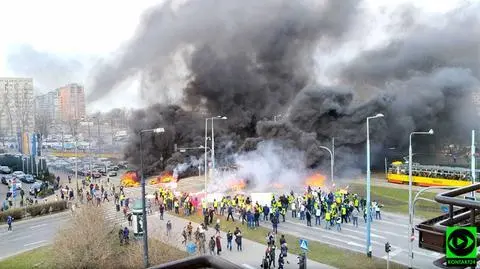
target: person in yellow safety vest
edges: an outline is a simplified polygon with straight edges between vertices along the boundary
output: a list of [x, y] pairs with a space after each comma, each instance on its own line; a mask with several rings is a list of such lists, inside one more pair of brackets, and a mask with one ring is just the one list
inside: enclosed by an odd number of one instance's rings
[[325, 229], [330, 229], [331, 215], [331, 214], [328, 210], [325, 214]]
[[348, 223], [347, 218], [347, 210], [346, 205], [342, 205], [341, 210], [341, 223]]
[[282, 205], [280, 201], [277, 201], [276, 204], [277, 209], [278, 208], [282, 208]]
[[285, 222], [286, 209], [282, 207], [280, 212], [281, 216], [282, 214], [283, 222]]
[[225, 201], [223, 198], [220, 203], [220, 215], [222, 216], [224, 215], [225, 207]]
[[291, 204], [294, 200], [294, 199], [293, 195], [289, 195], [288, 198], [288, 203]]
[[179, 204], [178, 200], [175, 200], [174, 203], [174, 207], [176, 215], [177, 214], [179, 214]]
[[208, 207], [208, 204], [205, 198], [204, 200], [203, 198], [202, 202], [202, 206], [203, 214], [205, 215], [207, 211]]
[[338, 195], [337, 194], [335, 200], [336, 198], [336, 202], [339, 206], [341, 203], [341, 197]]
[[217, 203], [216, 199], [214, 199], [213, 204], [214, 210], [216, 215], [217, 213], [218, 215], [218, 201]]
[[233, 199], [231, 200], [232, 206], [232, 207], [236, 207], [236, 203], [235, 199]]
[[358, 211], [359, 208], [359, 201], [357, 197], [355, 197], [354, 200], [354, 208], [355, 206]]

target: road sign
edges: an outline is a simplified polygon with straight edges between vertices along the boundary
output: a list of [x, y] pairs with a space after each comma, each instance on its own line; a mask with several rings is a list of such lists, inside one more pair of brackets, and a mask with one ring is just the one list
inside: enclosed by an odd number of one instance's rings
[[441, 207], [440, 207], [443, 213], [445, 213], [445, 214], [449, 212], [449, 207], [446, 205], [441, 205]]
[[300, 248], [304, 250], [308, 250], [308, 241], [304, 239], [300, 239], [299, 244], [300, 242]]

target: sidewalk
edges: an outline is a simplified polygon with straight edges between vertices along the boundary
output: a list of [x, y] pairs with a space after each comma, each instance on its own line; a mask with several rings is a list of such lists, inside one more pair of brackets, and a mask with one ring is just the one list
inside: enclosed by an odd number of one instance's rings
[[[181, 235], [183, 228], [188, 224], [188, 220], [168, 214], [164, 214], [164, 220], [160, 220], [158, 212], [154, 212], [154, 214], [148, 216], [148, 225], [149, 237], [154, 237], [159, 239], [182, 250], [186, 249], [185, 245], [181, 244], [183, 238]], [[266, 248], [266, 246], [256, 242], [243, 238], [242, 240], [243, 252], [237, 251], [234, 241], [232, 251], [226, 250], [226, 236], [225, 232], [221, 232], [222, 242], [222, 251], [220, 256], [225, 259], [249, 269], [252, 268], [260, 268], [261, 261]], [[297, 261], [297, 255], [289, 253], [287, 259], [291, 264], [285, 264], [285, 268], [290, 269], [298, 268]], [[333, 267], [310, 260], [308, 260], [306, 265], [310, 268], [327, 269], [332, 269]], [[169, 219], [172, 223], [172, 233], [168, 239], [166, 235], [166, 224]], [[207, 243], [207, 249], [208, 247], [208, 239], [215, 234], [214, 228], [210, 228], [206, 233]], [[194, 228], [193, 231], [195, 231], [199, 224], [191, 222]], [[278, 259], [279, 247], [276, 252], [277, 256], [276, 263]]]

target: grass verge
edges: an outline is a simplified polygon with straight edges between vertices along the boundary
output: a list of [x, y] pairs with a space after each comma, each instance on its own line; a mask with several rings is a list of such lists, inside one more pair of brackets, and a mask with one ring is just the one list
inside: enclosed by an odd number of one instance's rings
[[[369, 258], [365, 255], [357, 252], [331, 246], [327, 244], [311, 240], [309, 242], [309, 252], [307, 253], [308, 259], [338, 268], [347, 269], [356, 269], [360, 268], [365, 269], [375, 269], [386, 268], [386, 261], [378, 258]], [[247, 229], [246, 225], [242, 226], [240, 222], [227, 222], [226, 218], [218, 216], [221, 220], [221, 230], [225, 232], [229, 230], [233, 232], [238, 225], [241, 229], [244, 238], [257, 242], [261, 244], [266, 244], [265, 237], [270, 230], [263, 227], [259, 227], [253, 230]], [[289, 234], [285, 234], [290, 253], [298, 255], [302, 252], [298, 243], [300, 238]], [[199, 214], [188, 216], [181, 216], [181, 217], [197, 223], [202, 223], [204, 218]], [[403, 269], [408, 267], [392, 262], [390, 262], [390, 268], [395, 269]], [[295, 260], [291, 258], [290, 260]]]
[[[0, 268], [30, 269], [41, 269], [62, 268], [55, 264], [53, 259], [54, 255], [54, 251], [51, 246], [44, 246], [10, 257], [0, 261]], [[189, 255], [185, 252], [174, 248], [158, 240], [153, 239], [149, 239], [149, 247], [150, 256], [153, 256], [155, 261], [161, 261], [162, 263], [184, 258]], [[131, 247], [125, 248], [118, 246], [117, 252], [122, 253], [128, 251], [132, 251]], [[132, 249], [139, 257], [143, 257], [141, 251], [135, 251], [136, 249]], [[128, 259], [128, 255], [120, 255], [124, 257]], [[142, 244], [139, 240], [138, 244]], [[137, 248], [141, 250], [141, 247]], [[168, 253], [165, 253], [166, 249]]]
[[0, 268], [6, 268], [27, 269], [34, 268], [41, 269], [45, 269], [54, 268], [52, 263], [51, 254], [52, 250], [51, 247], [45, 246], [46, 247], [41, 247], [19, 254], [0, 261]]
[[[408, 189], [403, 189], [391, 187], [377, 186], [371, 186], [371, 199], [379, 201], [380, 203], [384, 205], [383, 210], [389, 212], [408, 215]], [[442, 212], [439, 204], [421, 200], [415, 204], [415, 215], [424, 218], [431, 218], [439, 216]], [[365, 185], [360, 183], [355, 183], [350, 185], [349, 190], [350, 192], [365, 196], [366, 190]], [[428, 192], [429, 191], [422, 193], [421, 197], [429, 199], [434, 199], [436, 193]], [[412, 200], [415, 196], [418, 191], [412, 191]]]

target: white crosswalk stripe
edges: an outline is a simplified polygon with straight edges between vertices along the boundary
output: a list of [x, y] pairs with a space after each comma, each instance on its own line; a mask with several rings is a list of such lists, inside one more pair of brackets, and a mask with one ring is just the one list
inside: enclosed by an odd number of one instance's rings
[[123, 212], [117, 212], [114, 208], [110, 208], [113, 206], [109, 204], [107, 204], [103, 206], [103, 207], [105, 215], [105, 219], [113, 224], [122, 224], [128, 221], [123, 217]]

